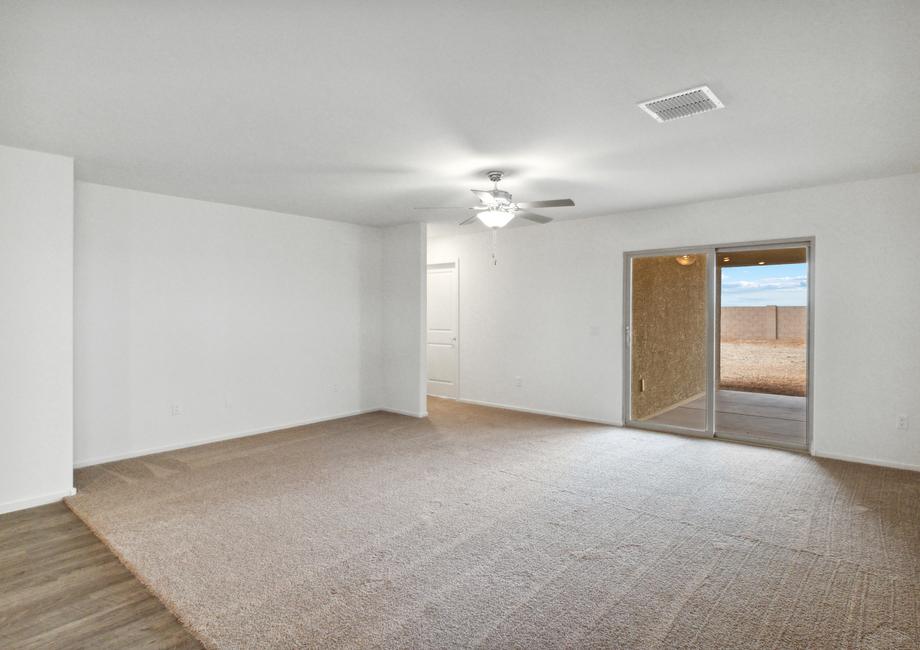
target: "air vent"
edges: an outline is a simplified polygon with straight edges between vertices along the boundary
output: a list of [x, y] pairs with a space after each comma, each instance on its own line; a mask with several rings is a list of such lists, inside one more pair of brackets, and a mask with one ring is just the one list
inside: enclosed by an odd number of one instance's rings
[[646, 101], [639, 104], [640, 108], [659, 122], [665, 122], [712, 110], [723, 108], [723, 104], [707, 86], [702, 86], [670, 95]]

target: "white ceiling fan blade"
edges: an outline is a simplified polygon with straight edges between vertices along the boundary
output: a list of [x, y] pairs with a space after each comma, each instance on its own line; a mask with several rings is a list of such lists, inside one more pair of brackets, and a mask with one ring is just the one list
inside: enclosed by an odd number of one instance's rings
[[481, 205], [479, 206], [470, 207], [458, 206], [416, 206], [411, 209], [418, 210], [458, 210], [477, 211], [481, 211], [490, 209], [490, 206]]
[[459, 223], [460, 226], [468, 225], [468, 224], [472, 223], [477, 220], [477, 217], [478, 216], [474, 215]]
[[570, 199], [557, 199], [555, 200], [550, 200], [526, 202], [517, 203], [517, 206], [522, 209], [544, 208], [555, 207], [574, 207], [574, 201]]
[[488, 206], [493, 206], [497, 204], [497, 202], [495, 198], [490, 191], [474, 190], [471, 189], [471, 192], [475, 194], [480, 200], [484, 204]]
[[532, 221], [536, 223], [545, 224], [550, 222], [554, 220], [552, 218], [537, 214], [524, 211], [515, 211], [515, 217], [518, 217]]

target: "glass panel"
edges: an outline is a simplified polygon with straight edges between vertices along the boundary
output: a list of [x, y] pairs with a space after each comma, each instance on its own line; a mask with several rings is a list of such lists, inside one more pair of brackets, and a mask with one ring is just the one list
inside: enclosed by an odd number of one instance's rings
[[808, 260], [806, 247], [787, 247], [772, 249], [717, 250], [719, 305], [719, 352], [717, 362], [719, 384], [715, 399], [715, 430], [719, 436], [744, 438], [766, 443], [802, 446], [806, 444], [807, 359], [808, 321]]
[[708, 334], [707, 329], [707, 255], [703, 252], [687, 252], [687, 254], [632, 258], [631, 317], [631, 419], [653, 425], [657, 424], [701, 431], [706, 431]]

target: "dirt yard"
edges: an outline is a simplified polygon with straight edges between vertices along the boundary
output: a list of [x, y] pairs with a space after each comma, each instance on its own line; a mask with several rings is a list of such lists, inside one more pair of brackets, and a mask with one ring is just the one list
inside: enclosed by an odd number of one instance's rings
[[806, 392], [806, 344], [793, 341], [772, 340], [751, 340], [747, 341], [722, 341], [721, 346], [721, 378], [720, 387], [724, 389], [798, 396], [804, 396]]

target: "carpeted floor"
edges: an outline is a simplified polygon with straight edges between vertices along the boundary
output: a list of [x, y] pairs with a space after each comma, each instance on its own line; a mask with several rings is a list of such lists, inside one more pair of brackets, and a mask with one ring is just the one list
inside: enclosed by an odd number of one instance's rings
[[920, 474], [824, 460], [778, 450], [628, 430], [433, 400], [428, 420], [378, 413], [78, 470], [78, 495], [67, 502], [207, 646], [219, 648], [366, 647], [861, 648], [920, 648]]

